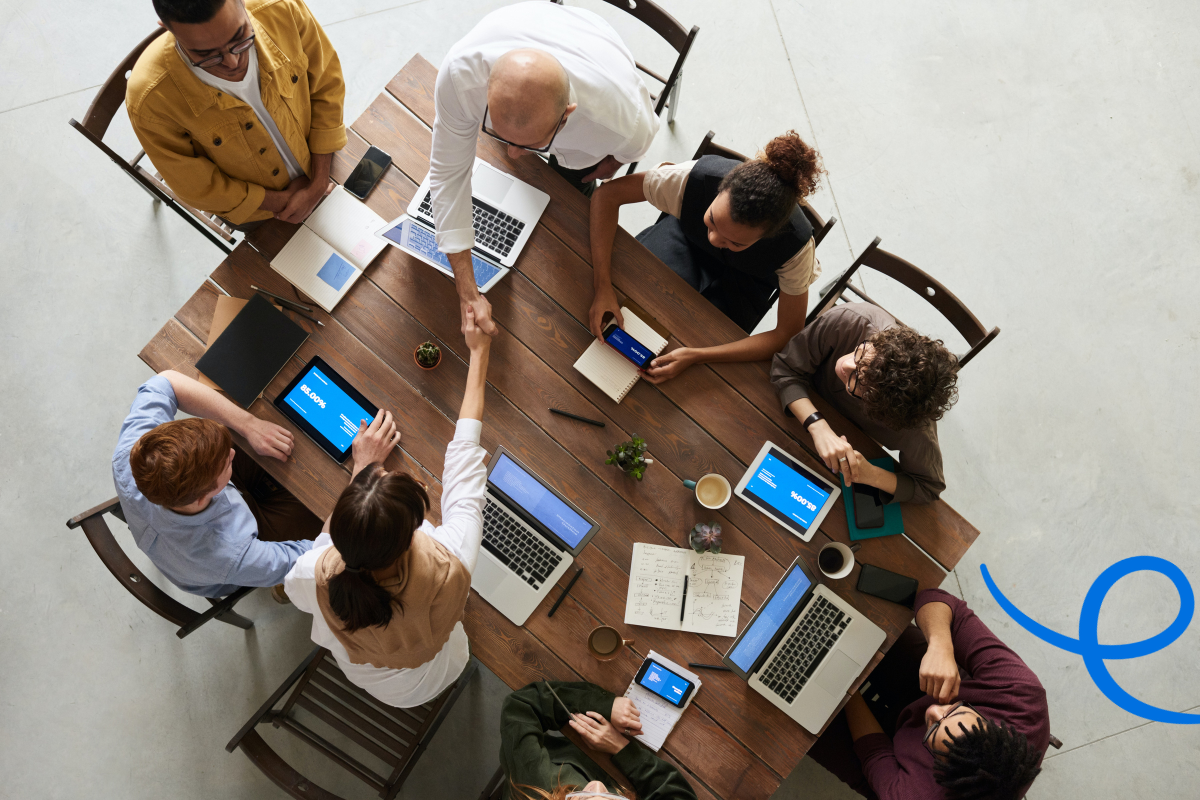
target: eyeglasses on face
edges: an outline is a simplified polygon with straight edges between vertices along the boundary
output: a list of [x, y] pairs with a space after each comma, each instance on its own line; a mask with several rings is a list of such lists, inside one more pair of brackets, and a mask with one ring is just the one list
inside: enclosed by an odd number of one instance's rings
[[953, 716], [959, 715], [966, 710], [973, 712], [982, 719], [982, 715], [971, 705], [962, 701], [959, 701], [949, 708], [942, 718], [934, 722], [928, 729], [922, 742], [923, 746], [932, 753], [936, 753], [933, 749], [933, 744], [931, 740], [935, 733], [946, 720]]
[[869, 342], [865, 341], [857, 346], [853, 352], [854, 358], [854, 369], [848, 378], [846, 384], [847, 392], [851, 395], [857, 397], [862, 397], [857, 392], [859, 385], [859, 380], [860, 366], [866, 355], [866, 348]]
[[565, 125], [566, 121], [565, 111], [549, 141], [544, 147], [533, 147], [514, 143], [500, 136], [487, 125], [489, 108], [486, 104], [485, 110], [481, 124], [481, 132], [503, 144], [520, 149], [539, 154], [545, 154], [549, 152], [557, 135]]
[[247, 38], [239, 41], [222, 50], [217, 54], [198, 62], [191, 61], [190, 57], [187, 59], [193, 67], [202, 68], [209, 68], [217, 66], [224, 60], [226, 53], [234, 55], [238, 55], [250, 49], [254, 44], [256, 34], [252, 34]]

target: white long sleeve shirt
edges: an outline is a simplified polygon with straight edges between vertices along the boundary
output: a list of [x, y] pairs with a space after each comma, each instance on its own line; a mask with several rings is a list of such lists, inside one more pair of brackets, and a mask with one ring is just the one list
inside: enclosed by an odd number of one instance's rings
[[534, 48], [550, 53], [560, 62], [570, 79], [570, 102], [579, 105], [555, 137], [550, 151], [565, 168], [580, 169], [593, 166], [610, 155], [623, 164], [638, 160], [647, 152], [660, 125], [649, 91], [637, 71], [634, 58], [614, 29], [598, 16], [588, 11], [539, 0], [533, 0], [492, 11], [452, 48], [440, 67], [435, 86], [435, 112], [429, 177], [438, 246], [443, 253], [467, 251], [473, 246], [471, 179], [477, 141], [487, 103], [487, 84], [494, 62], [513, 49]]
[[[322, 533], [314, 542], [313, 548], [299, 559], [284, 580], [285, 591], [297, 608], [313, 616], [311, 639], [317, 644], [330, 650], [346, 677], [384, 703], [401, 708], [411, 708], [433, 700], [459, 677], [469, 660], [468, 640], [461, 621], [454, 628], [448, 641], [431, 661], [411, 669], [383, 668], [351, 662], [346, 650], [333, 633], [317, 605], [315, 568], [320, 555], [333, 544], [328, 533]], [[482, 514], [486, 487], [486, 452], [479, 444], [482, 425], [479, 420], [463, 419], [458, 421], [454, 438], [447, 448], [443, 478], [442, 525], [435, 527], [426, 519], [419, 529], [446, 547], [473, 574], [482, 540], [483, 522]]]

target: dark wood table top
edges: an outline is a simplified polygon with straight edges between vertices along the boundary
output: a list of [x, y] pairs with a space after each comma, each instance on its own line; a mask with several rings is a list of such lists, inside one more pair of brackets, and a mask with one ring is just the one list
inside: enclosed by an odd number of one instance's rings
[[[650, 648], [681, 662], [718, 663], [731, 639], [623, 625], [632, 544], [641, 542], [683, 547], [694, 523], [716, 519], [724, 526], [724, 552], [746, 556], [739, 630], [798, 554], [815, 568], [815, 554], [827, 541], [849, 542], [844, 510], [839, 503], [808, 544], [736, 498], [718, 513], [701, 508], [681, 480], [716, 471], [736, 482], [768, 438], [819, 471], [798, 422], [784, 416], [768, 378], [767, 363], [698, 365], [659, 387], [642, 381], [617, 405], [571, 366], [593, 339], [586, 326], [592, 293], [587, 201], [537, 158], [509, 161], [500, 146], [484, 137], [478, 155], [551, 195], [552, 200], [512, 272], [487, 294], [502, 332], [492, 345], [482, 443], [489, 452], [502, 444], [598, 521], [603, 529], [576, 561], [586, 570], [554, 617], [545, 616], [572, 570], [520, 629], [472, 592], [464, 622], [476, 656], [514, 689], [541, 678], [591, 681], [621, 695]], [[404, 439], [388, 465], [418, 473], [431, 487], [435, 522], [440, 510], [440, 476], [465, 382], [468, 354], [460, 333], [457, 297], [451, 280], [391, 246], [379, 255], [331, 315], [315, 310], [324, 327], [296, 318], [312, 335], [263, 394], [272, 399], [313, 355], [320, 355], [376, 404], [394, 411]], [[701, 798], [765, 798], [772, 794], [815, 739], [731, 673], [704, 672], [704, 685], [659, 754], [684, 770]], [[402, 214], [429, 167], [435, 67], [416, 55], [351, 127], [348, 146], [335, 156], [333, 178], [343, 182], [370, 144], [391, 153], [394, 161], [367, 201], [384, 220]], [[257, 230], [229, 256], [139, 354], [155, 372], [170, 368], [195, 376], [219, 293], [248, 298], [253, 285], [290, 297], [295, 291], [268, 264], [297, 227], [272, 221]], [[619, 229], [613, 255], [614, 285], [674, 333], [669, 347], [720, 344], [745, 335], [627, 233]], [[865, 541], [856, 558], [918, 578], [922, 588], [937, 587], [979, 533], [944, 502], [904, 506], [906, 535]], [[296, 435], [294, 455], [286, 464], [263, 458], [263, 466], [319, 516], [327, 516], [350, 475], [303, 435]], [[857, 593], [855, 573], [828, 584], [887, 631], [877, 662], [912, 618], [906, 608]], [[645, 436], [655, 462], [639, 483], [604, 463], [605, 451], [634, 433]], [[636, 643], [611, 662], [599, 663], [586, 652], [586, 633], [601, 623], [615, 626]], [[868, 458], [882, 455], [881, 448], [826, 406], [817, 404]], [[443, 362], [433, 371], [421, 371], [412, 360], [413, 347], [430, 338], [442, 346]], [[260, 398], [249, 409], [258, 416], [292, 428], [268, 400]], [[549, 414], [551, 406], [607, 422], [603, 429]]]

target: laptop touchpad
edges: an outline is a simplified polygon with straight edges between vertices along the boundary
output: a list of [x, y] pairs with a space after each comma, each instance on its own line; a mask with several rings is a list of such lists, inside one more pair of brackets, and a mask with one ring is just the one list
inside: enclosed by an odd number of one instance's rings
[[834, 651], [827, 658], [825, 663], [816, 677], [816, 683], [835, 697], [839, 699], [845, 694], [846, 690], [861, 671], [862, 667], [840, 651]]
[[481, 554], [477, 562], [471, 581], [472, 588], [485, 597], [489, 596], [498, 589], [510, 573], [496, 564], [489, 558]]
[[472, 184], [472, 194], [496, 206], [500, 206], [514, 183], [513, 179], [494, 169], [484, 165], [480, 165], [473, 175]]

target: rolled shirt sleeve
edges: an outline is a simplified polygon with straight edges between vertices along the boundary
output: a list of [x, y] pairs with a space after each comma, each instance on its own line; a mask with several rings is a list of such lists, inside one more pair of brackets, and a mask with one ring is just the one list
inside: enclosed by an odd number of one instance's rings
[[776, 272], [779, 283], [779, 289], [781, 293], [795, 296], [804, 294], [819, 277], [821, 272], [819, 263], [815, 257], [815, 240], [811, 238], [806, 244]]
[[696, 160], [675, 164], [664, 162], [646, 172], [643, 178], [643, 193], [646, 200], [657, 209], [679, 219], [682, 209], [682, 205], [688, 177], [696, 162]]
[[479, 121], [464, 106], [453, 80], [454, 66], [449, 59], [441, 65], [436, 81], [434, 97], [436, 113], [433, 128], [429, 175], [438, 248], [441, 252], [454, 253], [470, 250], [474, 244], [471, 178], [475, 155]]

